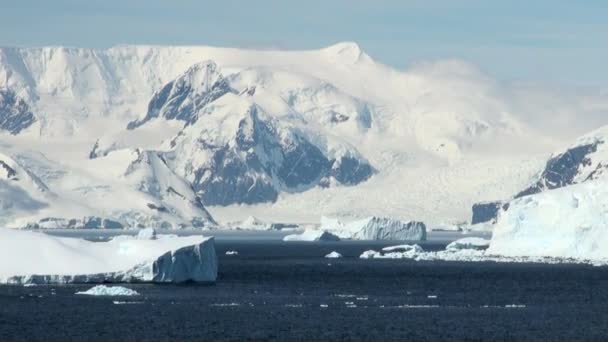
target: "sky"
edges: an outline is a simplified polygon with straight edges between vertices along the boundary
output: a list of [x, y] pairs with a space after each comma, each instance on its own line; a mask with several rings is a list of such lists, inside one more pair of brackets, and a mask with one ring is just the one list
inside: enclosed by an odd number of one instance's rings
[[99, 1], [77, 0], [0, 0], [0, 46], [34, 46], [61, 45], [102, 48], [120, 44], [206, 45], [269, 49], [305, 49], [318, 48], [342, 41], [355, 41], [376, 60], [401, 69], [418, 62], [450, 58], [461, 59], [474, 64], [496, 78], [507, 81], [527, 81], [582, 86], [608, 86], [608, 0], [511, 0], [507, 1], [477, 0], [316, 0], [297, 1], [277, 0], [242, 1], [228, 0], [109, 0]]

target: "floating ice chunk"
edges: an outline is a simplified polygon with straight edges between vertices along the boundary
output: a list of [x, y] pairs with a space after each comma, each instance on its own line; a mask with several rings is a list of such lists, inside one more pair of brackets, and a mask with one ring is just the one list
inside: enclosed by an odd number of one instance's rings
[[364, 259], [372, 259], [377, 257], [381, 255], [379, 252], [372, 250], [367, 250], [362, 253], [359, 258]]
[[446, 250], [451, 251], [463, 250], [464, 249], [483, 250], [487, 249], [490, 244], [490, 240], [485, 239], [476, 237], [467, 237], [454, 241], [447, 245]]
[[9, 284], [18, 284], [35, 283], [39, 284], [60, 283], [151, 282], [212, 282], [216, 280], [217, 272], [217, 262], [213, 238], [205, 238], [198, 236], [158, 240], [113, 240], [106, 242], [92, 242], [80, 239], [56, 237], [41, 233], [4, 229], [0, 229], [0, 258], [14, 261], [0, 263], [0, 283]]
[[119, 286], [112, 286], [98, 285], [93, 287], [86, 291], [75, 292], [78, 295], [105, 296], [139, 296], [140, 294], [136, 291], [125, 287]]
[[423, 250], [418, 244], [410, 245], [405, 244], [403, 245], [390, 246], [382, 248], [383, 253], [384, 252], [414, 252], [419, 253], [423, 252]]
[[227, 252], [226, 250], [225, 255], [231, 256], [235, 256], [239, 254], [238, 251], [230, 250], [228, 251]]
[[415, 221], [402, 221], [389, 218], [371, 216], [367, 218], [348, 223], [344, 223], [337, 219], [321, 217], [321, 229], [335, 234], [343, 239], [362, 240], [398, 240], [407, 241], [426, 240], [426, 227], [424, 223]]
[[325, 254], [325, 258], [342, 258], [342, 254], [339, 253], [335, 251], [332, 251], [332, 252], [326, 255]]
[[300, 234], [294, 234], [288, 235], [283, 238], [283, 241], [340, 241], [339, 237], [325, 230], [308, 229]]

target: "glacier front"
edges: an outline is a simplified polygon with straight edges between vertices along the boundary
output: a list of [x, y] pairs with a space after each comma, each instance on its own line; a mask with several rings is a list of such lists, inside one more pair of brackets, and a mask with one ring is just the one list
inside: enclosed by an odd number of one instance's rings
[[0, 229], [0, 256], [4, 262], [0, 263], [0, 283], [5, 284], [93, 283], [115, 283], [138, 282], [164, 283], [203, 282], [215, 282], [217, 275], [217, 259], [215, 249], [214, 238], [201, 236], [181, 237], [154, 240], [128, 239], [117, 239], [106, 242], [91, 242], [80, 239], [56, 237], [37, 232], [31, 232], [6, 229]]
[[500, 213], [487, 253], [505, 256], [534, 256], [596, 260], [608, 260], [608, 208], [605, 203], [608, 196], [608, 180], [598, 180], [547, 191], [537, 194], [520, 198], [510, 202], [507, 210]]

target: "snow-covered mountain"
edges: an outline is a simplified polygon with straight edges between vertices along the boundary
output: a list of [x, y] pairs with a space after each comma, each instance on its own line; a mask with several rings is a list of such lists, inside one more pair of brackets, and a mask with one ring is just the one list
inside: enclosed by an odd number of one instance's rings
[[[532, 195], [551, 190], [595, 180], [608, 179], [608, 144], [608, 126], [604, 126], [575, 140], [575, 142], [559, 152], [553, 153], [544, 166], [532, 179], [529, 185], [514, 195], [511, 199], [516, 199], [526, 196]], [[473, 223], [495, 220], [501, 211], [509, 208], [509, 200], [474, 204], [473, 209]]]
[[34, 152], [18, 154], [12, 157], [0, 153], [0, 165], [2, 169], [0, 181], [0, 224], [5, 227], [60, 228], [125, 228], [146, 227], [169, 228], [194, 227], [213, 227], [215, 222], [189, 184], [170, 170], [161, 155], [152, 151], [130, 150], [122, 150], [111, 153], [107, 156], [72, 166], [61, 164], [47, 159], [39, 153]]
[[554, 154], [547, 162], [541, 173], [537, 176], [532, 185], [515, 195], [516, 198], [538, 193], [547, 190], [559, 188], [570, 185], [607, 177], [606, 171], [608, 167], [608, 146], [606, 142], [608, 139], [608, 126], [605, 126], [576, 140], [576, 142], [564, 150]]
[[[542, 156], [557, 147], [560, 138], [532, 123], [543, 122], [542, 100], [532, 113], [521, 104], [523, 97], [509, 85], [498, 82], [468, 64], [456, 60], [417, 64], [402, 72], [376, 62], [354, 43], [340, 43], [320, 50], [298, 51], [251, 50], [209, 47], [120, 46], [108, 49], [56, 48], [0, 48], [0, 133], [0, 149], [38, 179], [65, 204], [59, 209], [27, 216], [35, 221], [47, 217], [68, 218], [91, 216], [112, 219], [131, 226], [136, 221], [176, 226], [191, 225], [200, 218], [212, 221], [199, 202], [209, 205], [212, 213], [222, 221], [236, 221], [253, 214], [267, 221], [294, 222], [314, 222], [322, 215], [341, 216], [380, 215], [442, 223], [465, 220], [473, 202], [508, 197], [524, 187], [542, 162]], [[132, 162], [144, 168], [134, 179], [127, 170]]]

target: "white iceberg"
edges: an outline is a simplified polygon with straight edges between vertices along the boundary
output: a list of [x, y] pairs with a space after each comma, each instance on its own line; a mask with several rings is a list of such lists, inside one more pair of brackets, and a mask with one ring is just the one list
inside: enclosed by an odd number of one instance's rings
[[426, 240], [426, 227], [424, 223], [415, 221], [403, 221], [387, 218], [373, 216], [348, 223], [343, 222], [338, 219], [333, 218], [321, 217], [321, 229], [333, 233], [342, 239], [363, 240], [390, 240], [413, 241]]
[[517, 257], [546, 257], [596, 260], [608, 260], [608, 208], [606, 204], [608, 197], [608, 181], [602, 181], [598, 180], [570, 186], [520, 198], [510, 202], [508, 208], [499, 215], [487, 253], [504, 256]]
[[0, 259], [12, 261], [0, 263], [0, 283], [9, 284], [22, 284], [35, 283], [39, 284], [58, 283], [151, 282], [159, 283], [192, 281], [197, 282], [215, 282], [217, 274], [217, 262], [213, 237], [194, 236], [156, 240], [121, 239], [104, 242], [92, 242], [80, 239], [55, 237], [38, 232], [19, 231], [8, 229], [0, 229]]
[[328, 254], [324, 256], [326, 257], [324, 258], [342, 258], [342, 254], [338, 253], [340, 252], [333, 251]]
[[120, 286], [112, 286], [98, 285], [93, 287], [86, 291], [75, 292], [78, 295], [105, 296], [138, 296], [140, 295], [137, 291], [127, 288]]
[[230, 250], [228, 251], [227, 252], [226, 250], [225, 255], [231, 256], [235, 256], [239, 254], [238, 251]]
[[409, 245], [405, 244], [403, 245], [390, 246], [382, 248], [383, 253], [384, 252], [406, 252], [413, 251], [422, 252], [423, 250], [420, 246], [416, 244], [414, 245]]
[[385, 247], [380, 251], [369, 250], [364, 252], [360, 255], [360, 258], [365, 259], [414, 259], [421, 254], [425, 252], [420, 246], [415, 244], [416, 245], [401, 245]]
[[381, 255], [381, 253], [373, 250], [366, 250], [361, 254], [359, 258], [364, 259], [372, 259], [376, 257]]
[[288, 235], [283, 238], [283, 241], [340, 241], [339, 237], [325, 230], [308, 229], [303, 232], [299, 234], [294, 234]]
[[487, 249], [490, 244], [490, 240], [485, 239], [477, 237], [467, 237], [454, 241], [447, 245], [446, 250], [453, 251], [461, 250], [466, 249], [483, 250]]

